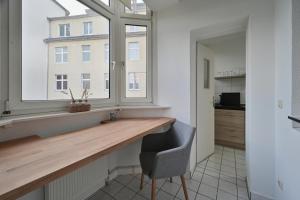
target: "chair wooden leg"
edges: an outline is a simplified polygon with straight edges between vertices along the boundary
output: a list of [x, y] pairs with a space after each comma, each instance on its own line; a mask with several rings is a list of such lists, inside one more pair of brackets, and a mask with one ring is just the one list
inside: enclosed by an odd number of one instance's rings
[[144, 174], [142, 172], [141, 176], [140, 189], [141, 191], [143, 188], [144, 178]]
[[156, 200], [156, 180], [154, 177], [152, 180], [152, 189], [151, 196], [151, 200]]
[[185, 197], [186, 200], [189, 200], [188, 194], [186, 186], [185, 179], [183, 175], [180, 176], [181, 180], [183, 189]]
[[173, 183], [173, 179], [174, 178], [170, 177], [170, 183]]

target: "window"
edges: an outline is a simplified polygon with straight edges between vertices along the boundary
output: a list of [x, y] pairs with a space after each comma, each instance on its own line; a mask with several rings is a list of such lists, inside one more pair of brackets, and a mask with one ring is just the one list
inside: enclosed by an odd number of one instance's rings
[[55, 58], [57, 64], [61, 64], [69, 62], [68, 61], [68, 48], [66, 47], [56, 47], [55, 50], [55, 56], [56, 60]]
[[131, 0], [131, 9], [130, 9], [126, 7], [125, 8], [125, 12], [130, 14], [134, 14], [145, 15], [147, 14], [147, 7], [143, 0]]
[[85, 62], [89, 62], [91, 59], [91, 46], [89, 45], [82, 45], [82, 61]]
[[136, 74], [137, 73], [131, 72], [128, 74], [128, 80], [129, 78], [128, 82], [129, 84], [128, 86], [129, 90], [139, 90], [140, 88], [139, 81]]
[[[151, 75], [147, 73], [148, 60], [147, 59], [148, 52], [147, 50], [148, 46], [147, 27], [149, 26], [145, 26], [125, 25], [126, 35], [127, 52], [126, 67], [126, 86], [127, 84], [126, 94], [125, 98], [147, 98], [147, 94], [149, 85], [147, 85], [147, 75]], [[130, 32], [135, 29], [138, 32]]]
[[127, 26], [128, 28], [127, 32], [138, 32], [139, 31], [139, 27], [137, 26]]
[[140, 49], [139, 42], [129, 42], [128, 45], [128, 60], [132, 61], [137, 60], [139, 60], [140, 56]]
[[110, 60], [109, 53], [109, 44], [105, 44], [104, 47], [104, 55], [105, 63], [108, 64], [109, 64], [109, 58]]
[[60, 37], [66, 37], [70, 36], [70, 24], [60, 24], [59, 27], [59, 33]]
[[109, 75], [110, 74], [106, 73], [104, 75], [105, 84], [104, 82], [105, 86], [105, 90], [109, 90], [109, 86], [110, 88], [109, 83]]
[[[68, 81], [66, 84], [72, 91], [76, 99], [79, 99], [83, 89], [88, 88], [91, 94], [90, 98], [95, 99], [94, 104], [101, 105], [105, 102], [111, 102], [115, 100], [110, 98], [110, 90], [104, 91], [103, 87], [104, 80], [103, 73], [110, 73], [110, 63], [105, 63], [103, 56], [101, 56], [101, 49], [106, 43], [109, 47], [111, 43], [111, 33], [110, 26], [112, 15], [103, 16], [76, 0], [56, 0], [58, 2], [47, 0], [42, 3], [39, 1], [26, 1], [26, 6], [22, 6], [22, 51], [22, 100], [49, 100], [45, 105], [46, 107], [51, 104], [54, 108], [59, 104], [53, 100], [69, 100], [70, 96], [62, 93], [58, 93], [53, 90], [53, 85], [57, 85], [58, 92], [60, 87], [55, 75], [67, 74]], [[29, 22], [37, 20], [42, 30], [37, 33], [35, 27], [37, 25]], [[72, 38], [65, 38], [65, 36], [70, 36], [70, 26], [74, 27], [72, 34]], [[97, 59], [93, 59], [93, 49], [98, 54]], [[98, 25], [96, 30], [93, 30], [93, 23]], [[90, 35], [83, 39], [83, 32]], [[89, 34], [95, 34], [102, 37], [94, 37]], [[38, 7], [40, 12], [33, 11]], [[92, 77], [95, 84], [89, 79]], [[63, 6], [57, 6], [57, 2]], [[59, 64], [63, 64], [63, 66], [56, 66]], [[64, 36], [58, 39], [57, 36]], [[49, 103], [52, 99], [54, 103]], [[84, 65], [82, 63], [89, 63]], [[25, 2], [24, 0], [19, 2]]]
[[93, 31], [92, 28], [92, 22], [85, 22], [83, 23], [84, 25], [84, 35], [91, 35]]
[[[120, 1], [98, 0], [88, 1], [68, 0], [24, 1], [13, 0], [8, 12], [15, 14], [10, 20], [11, 39], [16, 42], [9, 46], [11, 54], [7, 68], [9, 75], [16, 83], [5, 86], [10, 95], [9, 104], [13, 115], [24, 114], [28, 112], [34, 113], [63, 110], [70, 101], [70, 96], [65, 94], [70, 88], [76, 99], [79, 99], [83, 89], [82, 74], [90, 74], [90, 102], [94, 108], [119, 104], [152, 103], [151, 62], [151, 15], [142, 16], [142, 14], [133, 16], [130, 14], [126, 16]], [[129, 73], [135, 73], [136, 82], [130, 91], [129, 89]], [[132, 3], [137, 5], [133, 12], [139, 13], [137, 7], [143, 1], [137, 0]], [[124, 67], [120, 71], [119, 67], [121, 63]], [[66, 92], [55, 92], [66, 89]], [[83, 82], [89, 82], [87, 77]], [[111, 2], [109, 7], [104, 5]], [[37, 7], [40, 12], [35, 12]], [[36, 31], [37, 26], [41, 31]], [[117, 64], [115, 69], [113, 62]]]
[[88, 91], [91, 87], [91, 77], [89, 73], [83, 73], [82, 75], [81, 73], [81, 78], [82, 88], [83, 90], [88, 89]]
[[65, 74], [58, 74], [60, 75], [56, 75], [56, 91], [63, 91], [68, 89], [68, 76]]

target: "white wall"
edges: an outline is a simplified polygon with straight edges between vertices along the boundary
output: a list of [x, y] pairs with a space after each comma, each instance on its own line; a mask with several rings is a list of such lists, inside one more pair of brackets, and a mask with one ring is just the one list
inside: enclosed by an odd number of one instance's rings
[[180, 120], [190, 123], [190, 34], [192, 30], [232, 20], [238, 20], [250, 16], [248, 31], [247, 35], [249, 44], [248, 48], [247, 69], [248, 78], [246, 87], [249, 94], [247, 101], [247, 109], [250, 110], [247, 115], [247, 155], [249, 184], [251, 192], [270, 198], [274, 198], [274, 131], [274, 104], [274, 97], [275, 93], [274, 80], [274, 63], [273, 8], [274, 10], [273, 0], [226, 0], [222, 1], [214, 0], [192, 0], [188, 1], [184, 1], [170, 8], [158, 12], [157, 26], [158, 34], [157, 38], [158, 74], [158, 103], [164, 105], [164, 103], [173, 107], [171, 114], [175, 116]]
[[[276, 195], [278, 200], [295, 200], [299, 199], [299, 188], [300, 172], [299, 174], [300, 159], [299, 155], [300, 149], [299, 143], [300, 139], [300, 132], [293, 128], [292, 127], [292, 122], [287, 117], [292, 113], [292, 60], [292, 27], [291, 23], [292, 15], [292, 0], [288, 0], [284, 1], [280, 0], [276, 0], [276, 19], [275, 23], [276, 43], [276, 100], [279, 101], [279, 100], [283, 101], [283, 109], [277, 108], [276, 111], [276, 179], [280, 179], [284, 185], [284, 190], [282, 191], [276, 186]], [[300, 6], [299, 1], [295, 0], [293, 7], [299, 10]]]

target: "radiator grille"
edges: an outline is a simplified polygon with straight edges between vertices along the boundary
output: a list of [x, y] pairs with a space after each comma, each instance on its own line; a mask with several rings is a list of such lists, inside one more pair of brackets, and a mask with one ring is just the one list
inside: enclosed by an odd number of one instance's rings
[[107, 159], [103, 158], [95, 161], [67, 175], [52, 182], [45, 187], [45, 200], [82, 200], [87, 198], [90, 196], [105, 184], [105, 179], [107, 176]]

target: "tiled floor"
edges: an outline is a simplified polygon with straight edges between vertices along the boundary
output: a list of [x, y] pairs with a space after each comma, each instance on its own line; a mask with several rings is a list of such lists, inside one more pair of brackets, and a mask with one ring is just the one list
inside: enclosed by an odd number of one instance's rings
[[[199, 164], [193, 174], [192, 179], [186, 180], [189, 194], [190, 200], [249, 200], [248, 196], [246, 183], [245, 179], [246, 175], [245, 162], [245, 155], [244, 151], [229, 148], [216, 145], [214, 154]], [[124, 176], [119, 176], [107, 186], [101, 189], [92, 196], [89, 200], [142, 200], [151, 199], [151, 181], [145, 177], [145, 185], [142, 191], [139, 190], [140, 179], [140, 175], [122, 175]], [[159, 180], [157, 184], [157, 200], [168, 200], [173, 199], [177, 200], [184, 199], [183, 191], [181, 185], [180, 179], [177, 177], [173, 179], [173, 183], [170, 183], [169, 180]]]

